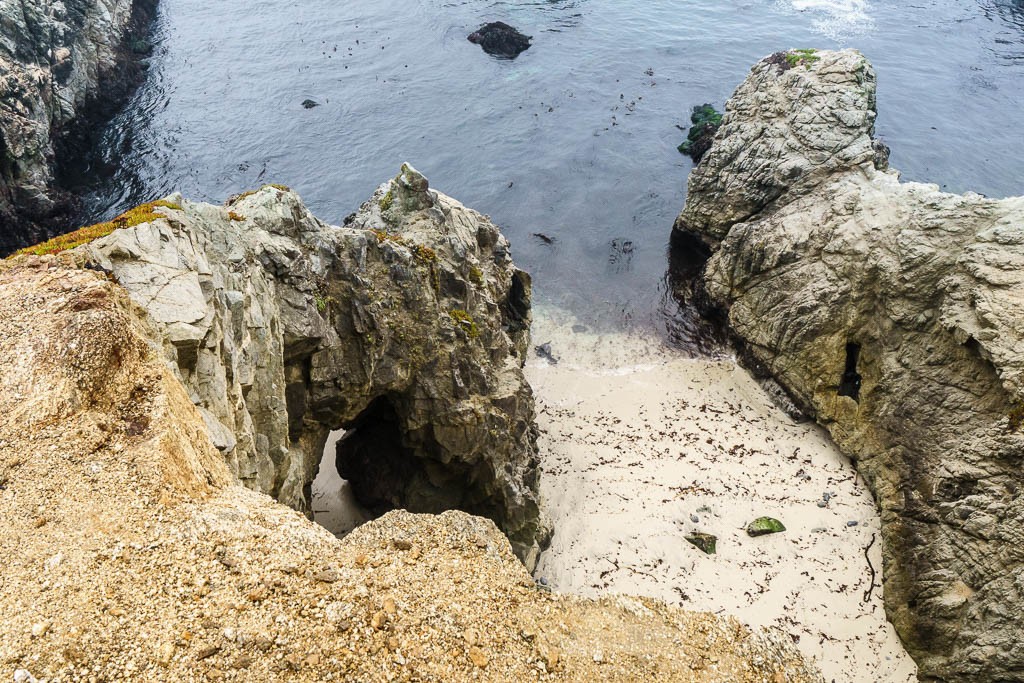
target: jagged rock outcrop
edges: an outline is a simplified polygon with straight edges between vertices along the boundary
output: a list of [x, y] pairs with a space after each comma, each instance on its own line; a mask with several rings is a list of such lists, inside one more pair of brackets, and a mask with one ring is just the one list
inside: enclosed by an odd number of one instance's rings
[[58, 2], [31, 0], [0, 0], [0, 255], [56, 234], [69, 218], [69, 197], [55, 186], [57, 148], [68, 143], [68, 134], [96, 119], [109, 116], [139, 80], [143, 70], [132, 56], [133, 43], [144, 33], [155, 8], [156, 0], [65, 0]]
[[[567, 680], [820, 683], [821, 678], [803, 661], [786, 634], [744, 627], [730, 618], [673, 609], [650, 599], [622, 598], [593, 601], [539, 590], [492, 521], [451, 510], [439, 516], [392, 512], [340, 540], [296, 512], [238, 484], [210, 439], [202, 416], [164, 354], [162, 328], [116, 284], [99, 273], [73, 267], [73, 254], [0, 261], [0, 615], [0, 674], [5, 680], [272, 681], [474, 681]], [[314, 229], [309, 238], [325, 248], [306, 258], [330, 261], [346, 240], [326, 241], [330, 232], [365, 238], [367, 272], [386, 251], [393, 267], [412, 266], [396, 245], [375, 245], [371, 234], [308, 223], [295, 196], [265, 191], [234, 205], [250, 212], [248, 227], [273, 215], [283, 230], [263, 238], [283, 248], [297, 223]], [[174, 226], [168, 221], [152, 236], [204, 237], [197, 226], [218, 223], [223, 209], [189, 204]], [[451, 238], [471, 225], [488, 225], [440, 196], [437, 204], [451, 211]], [[250, 243], [243, 239], [234, 253], [242, 257]], [[246, 261], [232, 261], [243, 272]]]
[[1024, 441], [1024, 198], [990, 199], [976, 194], [952, 195], [926, 184], [899, 182], [897, 171], [887, 169], [887, 149], [872, 138], [875, 115], [875, 74], [860, 52], [785, 52], [758, 63], [733, 96], [711, 150], [690, 175], [688, 199], [675, 230], [698, 235], [714, 248], [703, 279], [710, 300], [728, 310], [729, 325], [753, 364], [780, 382], [854, 460], [876, 496], [882, 514], [885, 602], [888, 615], [919, 666], [922, 681], [1024, 681]]
[[408, 166], [384, 186], [339, 228], [314, 218], [297, 195], [280, 186], [267, 186], [218, 206], [188, 202], [176, 196], [157, 210], [167, 217], [118, 231], [75, 249], [80, 259], [106, 269], [158, 323], [168, 354], [235, 475], [247, 485], [299, 510], [310, 510], [310, 489], [330, 430], [351, 429], [338, 447], [338, 466], [363, 504], [378, 512], [398, 507], [426, 513], [456, 508], [491, 517], [509, 535], [518, 554], [531, 566], [548, 534], [537, 503], [537, 456], [533, 396], [521, 370], [527, 350], [530, 316], [530, 279], [511, 260], [508, 242], [487, 218], [430, 189], [424, 177]]

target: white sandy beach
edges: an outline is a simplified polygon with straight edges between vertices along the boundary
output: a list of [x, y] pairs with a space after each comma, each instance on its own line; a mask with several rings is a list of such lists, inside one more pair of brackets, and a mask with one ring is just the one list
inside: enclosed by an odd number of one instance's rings
[[[543, 469], [542, 494], [556, 531], [536, 573], [555, 590], [590, 595], [617, 593], [650, 595], [689, 609], [729, 613], [752, 625], [774, 625], [788, 633], [819, 666], [827, 681], [869, 683], [915, 681], [916, 668], [883, 614], [879, 520], [871, 495], [851, 464], [813, 422], [796, 423], [770, 402], [757, 383], [732, 361], [692, 360], [654, 340], [623, 333], [602, 335], [572, 332], [574, 320], [557, 312], [535, 308], [533, 343], [550, 342], [558, 364], [533, 356], [527, 362], [527, 376], [536, 393]], [[745, 532], [746, 524], [763, 514], [780, 519], [787, 531], [751, 539]], [[692, 530], [717, 535], [717, 554], [708, 556], [683, 539]], [[865, 549], [875, 539], [867, 555], [877, 574], [872, 591]], [[826, 491], [833, 494], [826, 507], [817, 506]]]

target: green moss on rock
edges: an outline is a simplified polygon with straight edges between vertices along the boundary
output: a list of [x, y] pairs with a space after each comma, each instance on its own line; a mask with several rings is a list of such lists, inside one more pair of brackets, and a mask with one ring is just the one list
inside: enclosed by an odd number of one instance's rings
[[690, 118], [692, 124], [688, 132], [687, 139], [679, 145], [678, 151], [691, 157], [695, 163], [700, 161], [701, 157], [710, 149], [715, 135], [722, 123], [722, 115], [710, 104], [706, 103], [693, 108]]
[[747, 526], [747, 532], [749, 536], [753, 537], [782, 532], [786, 530], [785, 526], [778, 520], [770, 517], [764, 516], [756, 519]]
[[711, 555], [716, 554], [716, 550], [717, 536], [701, 532], [695, 532], [685, 536], [686, 540], [706, 554]]
[[108, 221], [80, 228], [72, 232], [55, 237], [45, 242], [19, 250], [13, 256], [28, 254], [37, 255], [54, 254], [77, 247], [108, 235], [118, 229], [131, 227], [165, 218], [164, 214], [156, 212], [157, 206], [181, 212], [182, 206], [165, 200], [158, 200], [137, 206]]
[[469, 338], [473, 339], [479, 337], [479, 329], [476, 323], [467, 311], [460, 309], [454, 309], [449, 311], [449, 315], [457, 328], [461, 329], [466, 333]]

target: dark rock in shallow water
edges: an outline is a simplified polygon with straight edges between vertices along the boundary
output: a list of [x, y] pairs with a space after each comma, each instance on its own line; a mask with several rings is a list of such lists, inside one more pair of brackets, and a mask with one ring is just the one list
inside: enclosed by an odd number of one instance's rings
[[530, 47], [531, 36], [526, 36], [514, 28], [502, 22], [489, 22], [468, 36], [469, 41], [480, 45], [485, 52], [492, 55], [509, 59], [513, 59]]
[[722, 115], [716, 111], [712, 105], [708, 104], [693, 107], [691, 115], [691, 126], [686, 140], [678, 146], [678, 151], [691, 157], [696, 164], [703, 156], [711, 147], [714, 137], [722, 122]]

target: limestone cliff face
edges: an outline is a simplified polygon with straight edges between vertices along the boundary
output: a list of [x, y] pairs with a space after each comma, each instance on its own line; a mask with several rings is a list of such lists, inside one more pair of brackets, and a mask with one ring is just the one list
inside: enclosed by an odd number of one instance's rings
[[729, 325], [753, 360], [783, 385], [830, 433], [867, 479], [882, 510], [886, 609], [926, 680], [1017, 681], [1024, 666], [1024, 467], [1024, 375], [1024, 198], [993, 200], [976, 194], [950, 195], [929, 184], [902, 183], [886, 163], [886, 149], [872, 139], [876, 82], [869, 62], [856, 51], [778, 54], [757, 64], [732, 98], [713, 147], [691, 174], [688, 200], [675, 229], [699, 235], [715, 249], [703, 279], [711, 300], [728, 311]]
[[208, 424], [211, 437], [243, 483], [301, 511], [310, 509], [310, 489], [330, 430], [351, 430], [338, 446], [338, 466], [363, 504], [379, 512], [398, 507], [426, 513], [458, 508], [490, 517], [509, 535], [518, 554], [531, 565], [547, 533], [538, 508], [536, 431], [532, 393], [522, 374], [530, 317], [530, 277], [513, 266], [507, 241], [487, 218], [428, 188], [426, 179], [406, 165], [400, 176], [386, 184], [342, 227], [329, 225], [312, 216], [295, 193], [272, 185], [234, 199], [225, 206], [199, 204], [172, 197], [183, 209], [162, 208], [167, 218], [119, 231], [79, 248], [78, 257], [106, 268], [159, 325], [170, 358]]
[[55, 150], [69, 130], [93, 113], [108, 114], [138, 79], [139, 67], [130, 60], [129, 38], [145, 29], [156, 0], [0, 0], [0, 254], [38, 241], [60, 227], [49, 225], [66, 219], [67, 197], [54, 187]]

